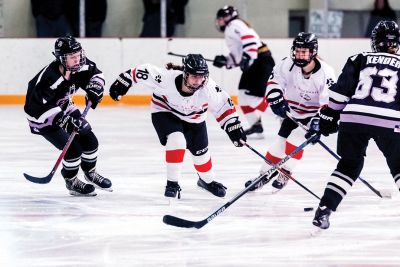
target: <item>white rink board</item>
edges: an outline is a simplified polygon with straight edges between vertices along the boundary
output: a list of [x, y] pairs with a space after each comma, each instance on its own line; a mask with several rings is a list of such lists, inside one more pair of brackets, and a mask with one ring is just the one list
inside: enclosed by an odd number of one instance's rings
[[[181, 63], [181, 58], [167, 55], [168, 50], [177, 54], [196, 53], [202, 53], [206, 58], [213, 59], [215, 55], [228, 53], [223, 39], [170, 39], [132, 38], [119, 39], [115, 38], [91, 39], [87, 38], [81, 41], [88, 57], [97, 63], [100, 69], [105, 73], [107, 87], [113, 82], [119, 73], [143, 63], [150, 63], [162, 67], [168, 62]], [[0, 40], [0, 47], [2, 62], [0, 66], [0, 95], [12, 94], [17, 95], [25, 95], [28, 81], [54, 58], [52, 54], [55, 39], [4, 39]], [[370, 50], [368, 39], [319, 39], [319, 53], [322, 58], [334, 67], [338, 76], [348, 57], [357, 53]], [[210, 62], [210, 74], [213, 79], [232, 95], [237, 95], [237, 87], [241, 72], [238, 68], [231, 70], [214, 68]], [[271, 49], [274, 58], [277, 62], [284, 57], [290, 56], [290, 49], [293, 39], [266, 39], [265, 41]], [[139, 88], [135, 90], [130, 90], [129, 94], [151, 95], [148, 89]]]

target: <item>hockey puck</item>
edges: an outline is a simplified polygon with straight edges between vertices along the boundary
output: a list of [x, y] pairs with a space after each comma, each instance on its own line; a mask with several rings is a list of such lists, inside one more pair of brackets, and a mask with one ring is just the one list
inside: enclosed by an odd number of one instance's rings
[[305, 208], [304, 209], [305, 212], [307, 212], [315, 210], [311, 207], [307, 207]]

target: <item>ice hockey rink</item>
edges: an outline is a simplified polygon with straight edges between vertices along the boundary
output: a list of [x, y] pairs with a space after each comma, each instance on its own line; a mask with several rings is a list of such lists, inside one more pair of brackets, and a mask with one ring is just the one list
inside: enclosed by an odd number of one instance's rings
[[[188, 152], [185, 157], [184, 176], [180, 182], [182, 199], [170, 200], [163, 197], [165, 182], [164, 149], [159, 143], [151, 123], [149, 107], [105, 106], [89, 111], [88, 118], [100, 142], [98, 171], [113, 181], [114, 192], [99, 191], [96, 197], [74, 197], [69, 195], [59, 171], [48, 185], [33, 184], [24, 179], [23, 172], [42, 177], [49, 173], [60, 153], [41, 137], [30, 134], [22, 106], [0, 106], [1, 131], [0, 176], [0, 266], [242, 266], [400, 266], [400, 197], [383, 157], [374, 143], [370, 143], [364, 169], [361, 176], [379, 190], [393, 195], [391, 199], [378, 197], [360, 181], [356, 182], [336, 213], [331, 215], [331, 228], [311, 236], [314, 229], [311, 223], [315, 212], [304, 212], [304, 207], [317, 207], [318, 200], [291, 181], [285, 189], [276, 194], [270, 194], [270, 184], [259, 191], [246, 194], [216, 218], [200, 229], [185, 229], [166, 225], [161, 221], [164, 215], [169, 214], [192, 220], [203, 220], [242, 190], [245, 182], [256, 176], [262, 160], [246, 147], [236, 149], [209, 113], [208, 121], [210, 149], [218, 181], [229, 187], [225, 199], [217, 198], [196, 186], [197, 178]], [[329, 175], [336, 165], [336, 160], [318, 145], [306, 147], [303, 159], [292, 175], [321, 197]], [[264, 117], [267, 138], [260, 140], [248, 140], [249, 144], [264, 154], [277, 132], [278, 122], [268, 110]], [[336, 135], [321, 139], [335, 150]]]

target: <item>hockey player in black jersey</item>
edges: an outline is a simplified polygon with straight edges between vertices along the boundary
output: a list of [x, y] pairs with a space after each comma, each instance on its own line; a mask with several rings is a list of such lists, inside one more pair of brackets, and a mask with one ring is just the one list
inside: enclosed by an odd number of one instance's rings
[[341, 157], [327, 184], [312, 223], [319, 228], [326, 229], [330, 227], [329, 218], [331, 212], [335, 211], [360, 174], [363, 166], [369, 140], [373, 139], [385, 157], [391, 173], [398, 187], [400, 187], [400, 75], [400, 56], [396, 54], [398, 50], [400, 37], [398, 25], [393, 21], [380, 21], [372, 31], [371, 42], [372, 52], [361, 53], [350, 57], [347, 61], [337, 82], [329, 91], [329, 105], [320, 110], [320, 132], [326, 136], [338, 130], [337, 151]]
[[[65, 180], [67, 189], [74, 195], [92, 196], [96, 195], [94, 186], [111, 192], [111, 181], [96, 172], [96, 166], [98, 146], [98, 141], [88, 121], [83, 117], [71, 98], [80, 87], [86, 92], [86, 97], [91, 103], [94, 110], [102, 99], [105, 83], [103, 73], [97, 68], [95, 63], [86, 57], [80, 43], [70, 36], [57, 38], [55, 45], [55, 49], [53, 53], [56, 59], [44, 68], [29, 82], [24, 109], [27, 116], [28, 122], [32, 133], [41, 135], [58, 149], [62, 150], [73, 130], [77, 130], [78, 133], [73, 140], [63, 159], [63, 166], [61, 173]], [[88, 184], [78, 179], [79, 166], [83, 170], [85, 179], [90, 183]]]

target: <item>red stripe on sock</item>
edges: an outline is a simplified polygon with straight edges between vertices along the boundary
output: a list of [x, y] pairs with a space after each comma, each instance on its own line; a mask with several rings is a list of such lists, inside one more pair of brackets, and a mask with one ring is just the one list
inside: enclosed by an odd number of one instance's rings
[[279, 163], [282, 159], [283, 158], [276, 157], [271, 154], [268, 152], [267, 151], [266, 157], [268, 160], [274, 164], [275, 164]]
[[166, 153], [166, 162], [169, 163], [179, 163], [183, 162], [185, 151], [185, 149], [178, 149], [176, 150], [167, 150]]
[[[296, 148], [297, 150], [297, 146], [294, 145], [288, 142], [286, 142], [285, 151], [286, 154], [288, 155], [294, 151]], [[302, 158], [303, 154], [303, 150], [301, 150], [293, 156], [294, 159], [298, 159], [299, 160]]]
[[199, 165], [194, 164], [195, 169], [199, 172], [204, 172], [202, 173], [210, 171], [212, 167], [212, 161], [210, 157], [209, 161], [203, 164]]

